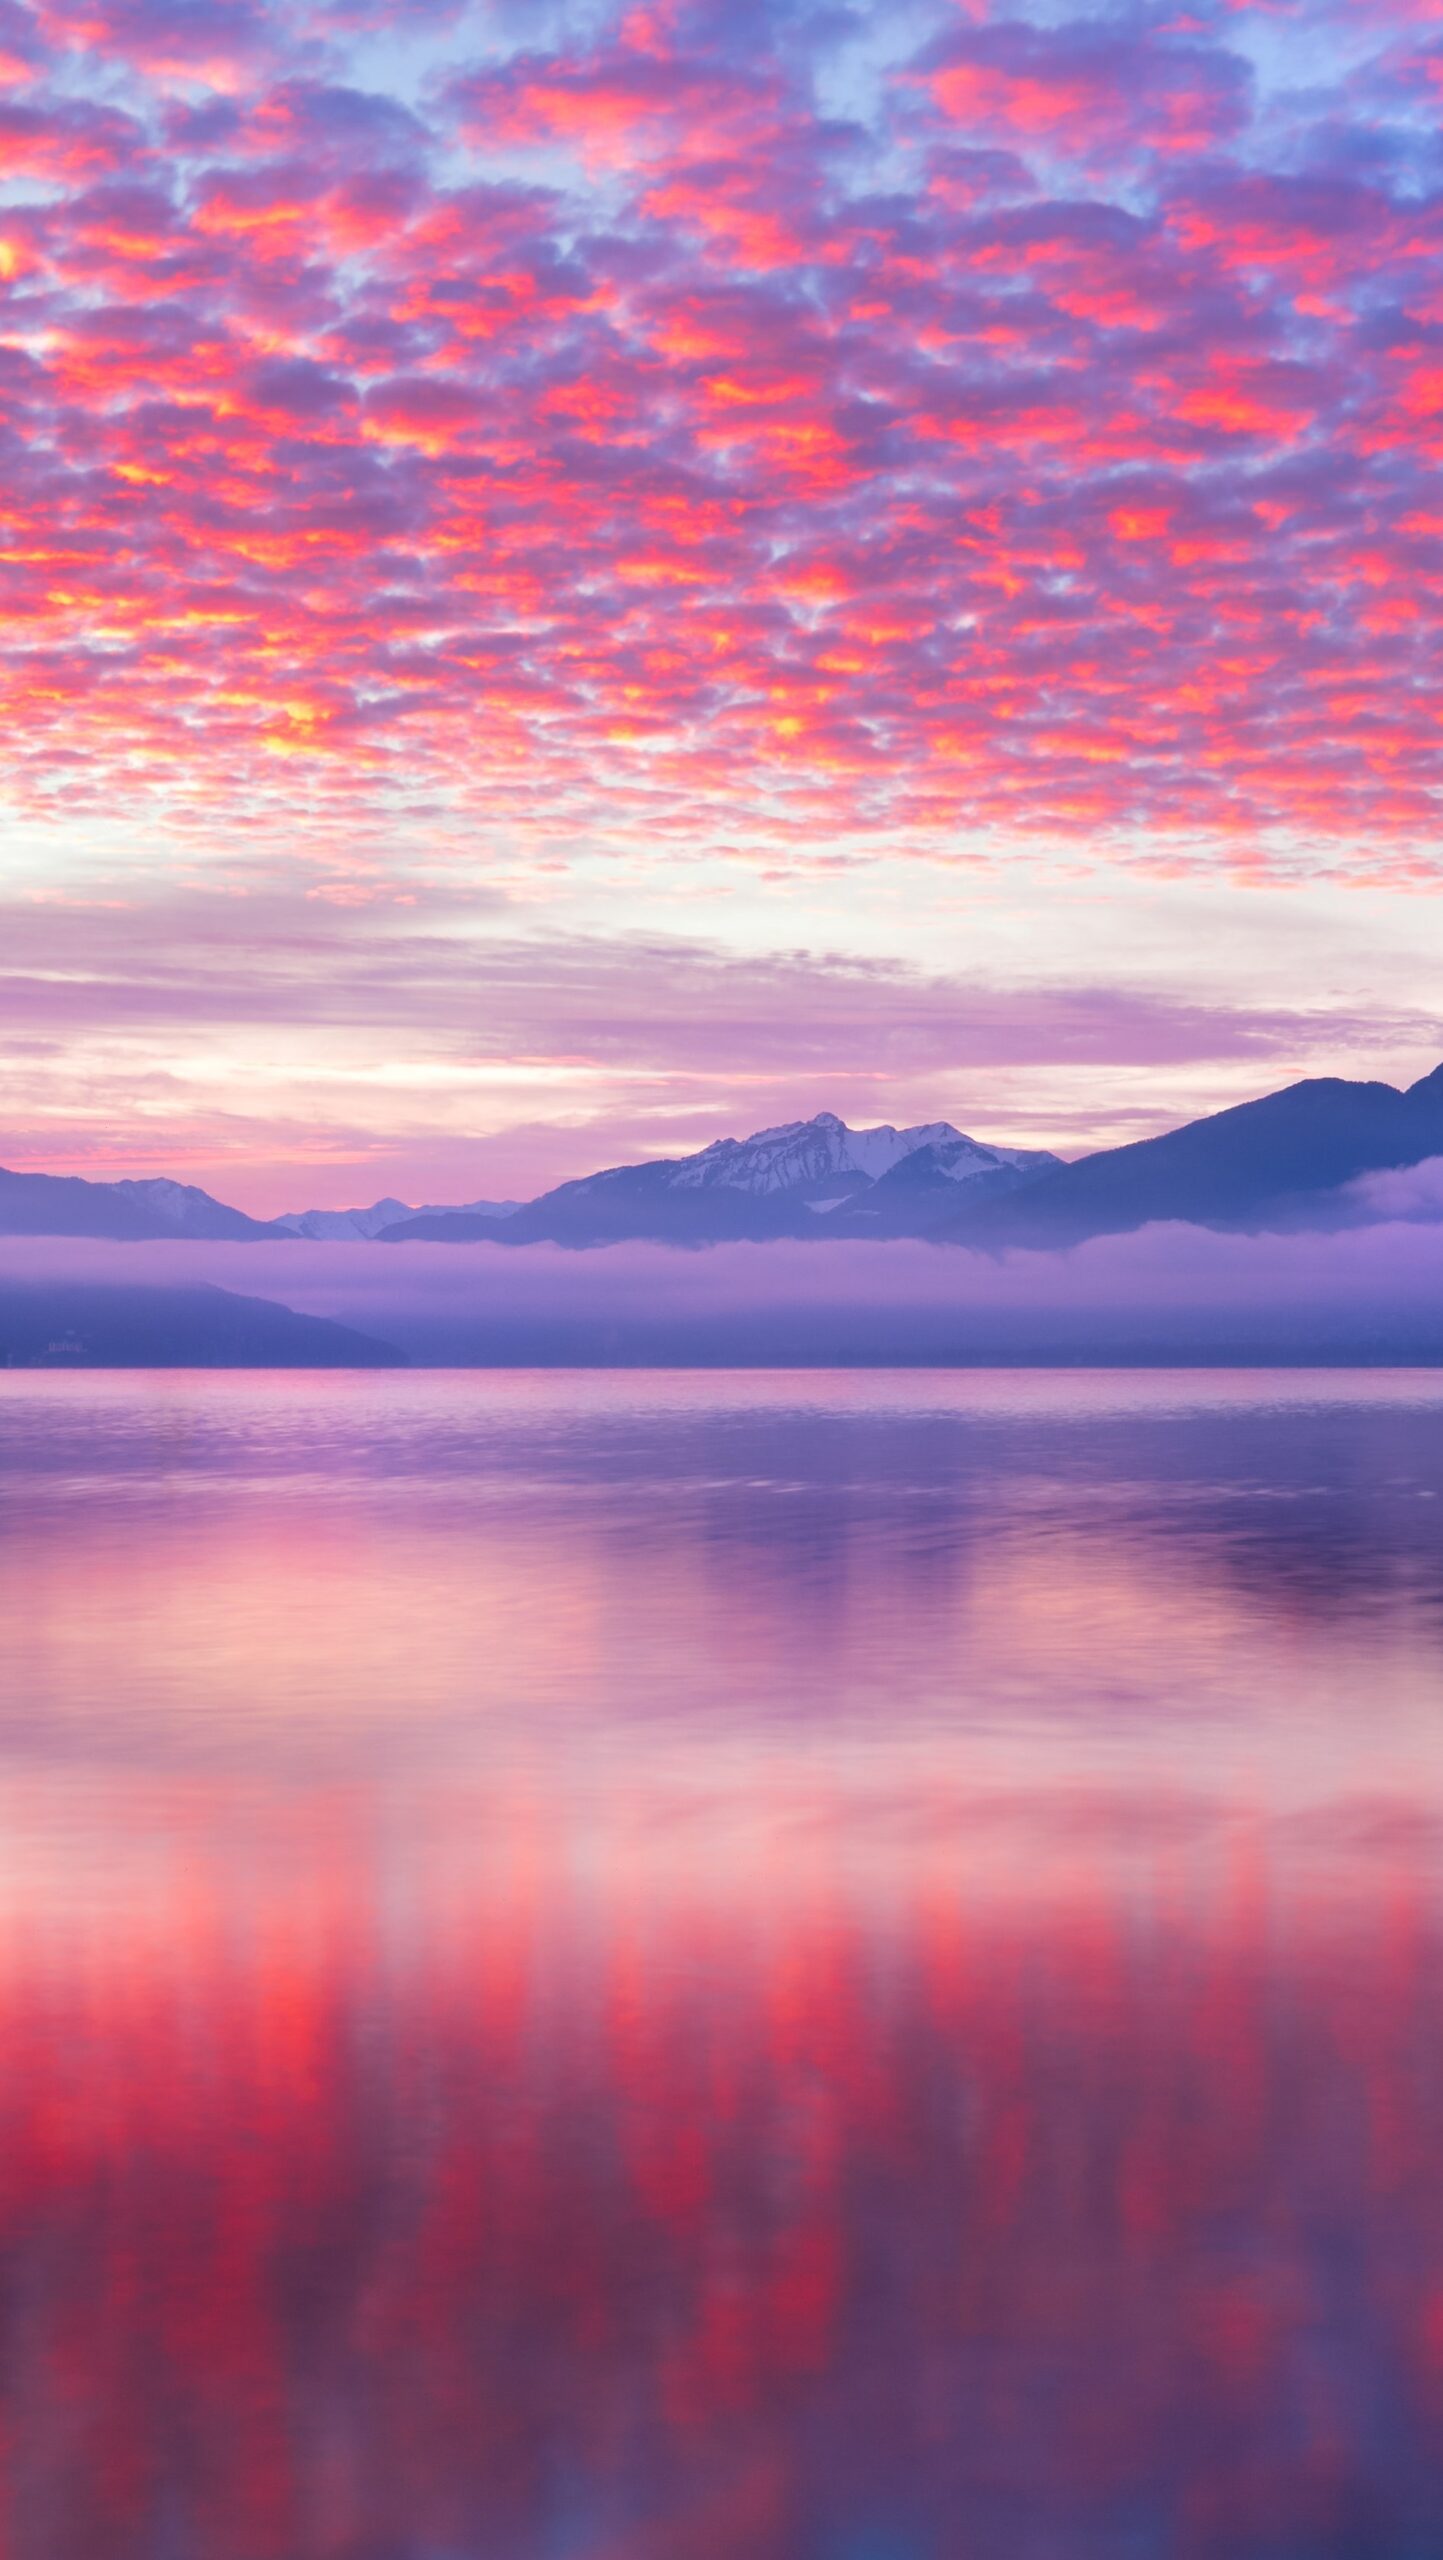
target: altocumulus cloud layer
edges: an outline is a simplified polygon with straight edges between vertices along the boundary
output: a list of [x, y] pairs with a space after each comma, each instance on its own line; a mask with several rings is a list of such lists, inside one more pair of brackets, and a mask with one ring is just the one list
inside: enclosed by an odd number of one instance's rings
[[75, 815], [146, 804], [175, 824], [308, 827], [327, 837], [396, 805], [555, 830], [597, 821], [646, 836], [769, 832], [1158, 829], [1307, 848], [1409, 877], [1435, 828], [1443, 410], [1443, 29], [1411, 0], [1061, 12], [986, 5], [851, 10], [786, 0], [473, 8], [347, 0], [1, 0], [0, 689], [22, 802]]

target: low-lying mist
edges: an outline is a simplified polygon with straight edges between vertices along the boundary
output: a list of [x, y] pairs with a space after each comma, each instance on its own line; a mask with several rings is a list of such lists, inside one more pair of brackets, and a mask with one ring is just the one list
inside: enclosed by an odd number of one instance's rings
[[399, 1346], [413, 1362], [429, 1365], [792, 1365], [1026, 1362], [1443, 1361], [1443, 1226], [1399, 1221], [1327, 1235], [1250, 1237], [1165, 1225], [1052, 1253], [1016, 1251], [996, 1258], [913, 1242], [729, 1245], [691, 1253], [637, 1243], [578, 1253], [554, 1247], [314, 1245], [115, 1244], [43, 1239], [0, 1240], [0, 1284], [210, 1285], [338, 1320]]

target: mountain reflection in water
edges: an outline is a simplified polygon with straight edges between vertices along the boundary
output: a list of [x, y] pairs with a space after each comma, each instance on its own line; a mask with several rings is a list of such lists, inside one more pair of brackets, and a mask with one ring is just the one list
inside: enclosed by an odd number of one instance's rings
[[1429, 1379], [550, 1378], [6, 1379], [0, 1405], [0, 2551], [9, 2560], [1076, 2560], [1412, 2560], [1443, 2547], [1443, 1543], [1443, 1386]]

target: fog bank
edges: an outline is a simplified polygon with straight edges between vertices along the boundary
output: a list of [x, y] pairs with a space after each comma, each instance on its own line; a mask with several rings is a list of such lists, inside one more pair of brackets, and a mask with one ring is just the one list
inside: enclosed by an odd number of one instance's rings
[[994, 1258], [918, 1243], [728, 1245], [698, 1252], [625, 1244], [579, 1254], [559, 1248], [273, 1244], [115, 1244], [30, 1238], [0, 1240], [0, 1279], [183, 1286], [203, 1282], [337, 1320], [395, 1344], [415, 1363], [445, 1365], [794, 1365], [1024, 1362], [1443, 1361], [1443, 1227], [1402, 1221], [1327, 1235], [1247, 1237], [1165, 1225], [1052, 1253], [1018, 1251]]

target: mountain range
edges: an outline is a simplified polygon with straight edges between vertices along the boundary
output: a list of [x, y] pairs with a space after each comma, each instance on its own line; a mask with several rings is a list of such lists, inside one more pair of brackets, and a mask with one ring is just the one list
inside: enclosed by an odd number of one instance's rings
[[384, 1232], [429, 1217], [470, 1219], [490, 1226], [514, 1214], [520, 1203], [479, 1201], [454, 1207], [413, 1208], [389, 1196], [363, 1208], [337, 1210], [313, 1209], [281, 1215], [265, 1232], [274, 1235], [288, 1233], [313, 1241], [346, 1241], [373, 1240]]
[[497, 1221], [459, 1212], [431, 1212], [380, 1230], [383, 1242], [492, 1240], [512, 1244], [546, 1241], [581, 1247], [634, 1238], [691, 1245], [849, 1231], [852, 1220], [865, 1211], [875, 1233], [918, 1234], [919, 1184], [930, 1182], [935, 1196], [922, 1216], [936, 1218], [960, 1199], [995, 1196], [1062, 1166], [1046, 1152], [992, 1147], [963, 1135], [947, 1123], [855, 1130], [825, 1111], [807, 1122], [788, 1123], [741, 1140], [723, 1139], [693, 1155], [613, 1168], [559, 1186]]
[[1367, 1223], [1374, 1212], [1350, 1186], [1372, 1175], [1443, 1157], [1443, 1065], [1407, 1089], [1335, 1078], [1309, 1079], [1154, 1137], [1066, 1162], [1045, 1151], [989, 1145], [944, 1122], [854, 1130], [829, 1111], [683, 1156], [615, 1167], [562, 1184], [526, 1203], [480, 1201], [415, 1209], [391, 1197], [359, 1209], [297, 1211], [271, 1221], [253, 1219], [197, 1188], [161, 1178], [107, 1182], [0, 1171], [0, 1235], [98, 1236], [115, 1240], [283, 1240], [595, 1245], [634, 1239], [689, 1245], [796, 1238], [920, 1238], [994, 1252], [1012, 1247], [1051, 1249], [1168, 1220], [1243, 1233], [1323, 1229]]

